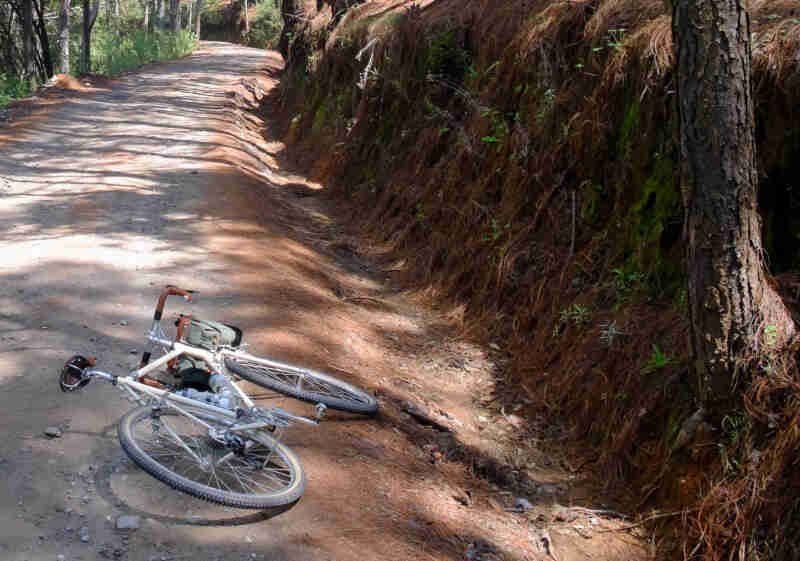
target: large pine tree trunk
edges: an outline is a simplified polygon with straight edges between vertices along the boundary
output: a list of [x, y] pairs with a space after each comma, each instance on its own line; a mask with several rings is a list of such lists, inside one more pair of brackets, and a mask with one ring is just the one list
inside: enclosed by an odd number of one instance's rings
[[62, 0], [59, 16], [59, 22], [58, 39], [60, 56], [59, 65], [61, 73], [69, 74], [70, 70], [70, 18], [71, 0]]
[[242, 4], [244, 13], [244, 31], [246, 34], [249, 33], [250, 28], [249, 23], [248, 4], [247, 0], [242, 0]]
[[679, 0], [674, 3], [673, 32], [677, 61], [683, 196], [686, 207], [687, 257], [692, 346], [699, 394], [705, 403], [730, 399], [738, 368], [766, 346], [779, 347], [795, 335], [795, 326], [777, 294], [766, 282], [757, 201], [757, 176], [754, 134], [754, 111], [750, 77], [749, 17], [741, 0]]

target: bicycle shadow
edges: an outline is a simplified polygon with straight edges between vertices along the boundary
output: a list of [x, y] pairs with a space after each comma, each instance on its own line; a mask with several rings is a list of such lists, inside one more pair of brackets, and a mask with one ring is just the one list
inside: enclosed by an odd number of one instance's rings
[[[293, 508], [300, 501], [255, 512], [215, 505], [170, 489], [164, 484], [154, 479], [126, 458], [120, 461], [107, 460], [94, 471], [94, 482], [98, 494], [110, 504], [114, 505], [125, 514], [137, 515], [143, 518], [170, 525], [225, 527], [239, 526], [258, 523], [275, 517]], [[172, 510], [176, 514], [164, 513], [164, 508]], [[154, 507], [161, 507], [162, 512], [157, 512]]]

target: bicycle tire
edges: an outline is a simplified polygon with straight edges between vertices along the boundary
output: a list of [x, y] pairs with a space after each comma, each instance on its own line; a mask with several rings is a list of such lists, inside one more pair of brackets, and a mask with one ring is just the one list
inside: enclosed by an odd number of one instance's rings
[[[118, 426], [118, 436], [123, 449], [137, 465], [146, 472], [174, 489], [213, 503], [245, 509], [263, 509], [290, 505], [297, 502], [304, 492], [305, 478], [302, 467], [296, 455], [287, 447], [263, 431], [252, 431], [245, 434], [236, 433], [251, 446], [237, 455], [218, 441], [211, 438], [208, 429], [196, 421], [171, 409], [163, 409], [158, 418], [173, 417], [170, 424], [182, 423], [182, 428], [198, 431], [198, 436], [182, 435], [190, 443], [195, 453], [220, 462], [203, 471], [194, 458], [172, 439], [157, 436], [160, 429], [153, 429], [153, 407], [142, 406], [132, 410], [121, 419]], [[231, 425], [235, 422], [226, 417], [198, 409], [185, 408], [193, 415], [216, 427], [223, 428]], [[154, 444], [147, 446], [148, 434], [153, 434]], [[274, 489], [263, 483], [265, 479]]]
[[332, 376], [313, 370], [258, 357], [233, 355], [225, 357], [225, 366], [234, 373], [244, 379], [258, 385], [310, 403], [322, 403], [330, 408], [354, 413], [373, 414], [378, 410], [378, 404], [376, 398], [363, 390]]

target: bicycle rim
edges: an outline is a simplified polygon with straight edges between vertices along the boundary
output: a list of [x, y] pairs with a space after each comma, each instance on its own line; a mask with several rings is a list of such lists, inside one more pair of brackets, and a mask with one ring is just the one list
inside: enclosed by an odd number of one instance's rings
[[201, 422], [171, 409], [164, 410], [154, 417], [152, 406], [145, 406], [133, 410], [120, 420], [119, 435], [123, 448], [137, 465], [156, 478], [176, 489], [202, 499], [220, 504], [242, 508], [265, 508], [285, 505], [298, 501], [304, 489], [304, 476], [298, 459], [290, 449], [262, 431], [255, 431], [245, 434], [237, 433], [239, 439], [233, 444], [220, 437], [232, 423], [230, 419], [200, 410], [187, 410]]
[[253, 383], [311, 403], [322, 403], [331, 408], [345, 411], [369, 414], [376, 413], [378, 405], [375, 397], [364, 391], [335, 377], [312, 370], [256, 357], [227, 356], [224, 363], [232, 372]]

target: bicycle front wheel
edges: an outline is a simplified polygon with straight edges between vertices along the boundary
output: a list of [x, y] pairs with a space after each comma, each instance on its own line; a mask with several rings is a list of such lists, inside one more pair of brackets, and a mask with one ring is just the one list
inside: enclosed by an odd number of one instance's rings
[[234, 422], [229, 418], [202, 410], [182, 409], [192, 416], [170, 408], [156, 411], [150, 406], [142, 406], [131, 411], [121, 419], [118, 429], [119, 438], [124, 450], [138, 466], [151, 475], [175, 489], [208, 501], [228, 506], [250, 509], [261, 509], [288, 505], [299, 500], [304, 490], [305, 480], [300, 462], [291, 450], [263, 431], [233, 432], [226, 431]]
[[366, 414], [372, 414], [377, 411], [378, 403], [374, 396], [354, 386], [332, 376], [312, 370], [262, 358], [247, 356], [231, 355], [225, 357], [225, 364], [227, 368], [242, 378], [263, 387], [312, 403], [321, 403], [333, 409]]

